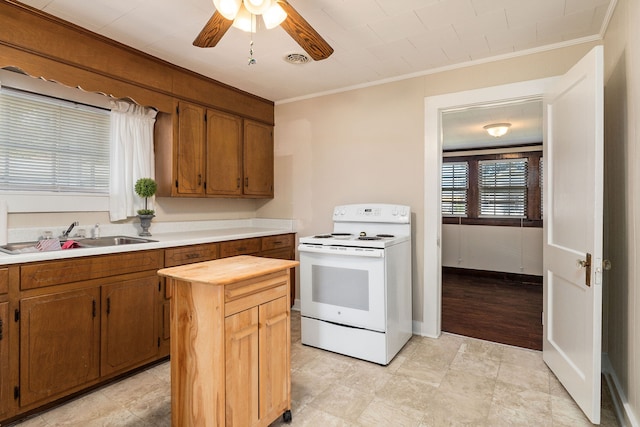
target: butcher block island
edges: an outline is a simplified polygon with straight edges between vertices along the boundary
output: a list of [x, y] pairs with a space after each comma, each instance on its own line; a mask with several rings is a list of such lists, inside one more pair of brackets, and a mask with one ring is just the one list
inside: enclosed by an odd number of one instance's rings
[[290, 371], [290, 270], [298, 265], [297, 261], [245, 256], [237, 256], [158, 270], [158, 274], [166, 277], [171, 294], [171, 387], [172, 423], [173, 427], [236, 426], [267, 426], [282, 415], [285, 421], [291, 420]]

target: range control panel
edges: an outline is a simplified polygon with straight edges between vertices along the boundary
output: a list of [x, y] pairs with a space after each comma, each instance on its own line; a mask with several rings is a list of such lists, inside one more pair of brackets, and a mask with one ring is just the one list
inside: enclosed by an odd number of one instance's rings
[[396, 223], [406, 223], [410, 222], [410, 207], [405, 205], [379, 204], [354, 204], [350, 205], [335, 206], [333, 214], [333, 220], [340, 222], [373, 222]]

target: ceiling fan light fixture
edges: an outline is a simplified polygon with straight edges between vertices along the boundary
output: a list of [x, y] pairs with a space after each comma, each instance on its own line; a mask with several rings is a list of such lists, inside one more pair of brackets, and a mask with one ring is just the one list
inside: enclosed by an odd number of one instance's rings
[[249, 32], [253, 33], [256, 32], [256, 21], [254, 16], [242, 5], [232, 25], [232, 26], [241, 30], [245, 32]]
[[270, 29], [274, 28], [282, 23], [287, 17], [287, 15], [283, 8], [276, 2], [273, 2], [270, 8], [265, 11], [262, 15], [263, 20], [266, 28]]
[[272, 0], [243, 0], [244, 7], [253, 15], [260, 15], [267, 11], [272, 5]]
[[242, 4], [242, 0], [213, 0], [213, 3], [217, 11], [225, 18], [229, 20], [234, 20], [238, 13]]
[[490, 124], [483, 127], [487, 132], [490, 135], [497, 138], [505, 135], [508, 131], [511, 126], [511, 123], [497, 123], [493, 124]]

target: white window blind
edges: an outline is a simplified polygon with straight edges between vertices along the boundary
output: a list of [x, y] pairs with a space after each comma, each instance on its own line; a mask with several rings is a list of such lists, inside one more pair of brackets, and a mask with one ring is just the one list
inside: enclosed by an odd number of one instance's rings
[[467, 216], [467, 194], [469, 178], [468, 171], [468, 162], [449, 162], [442, 164], [442, 176], [441, 181], [442, 190], [441, 203], [442, 215], [447, 216]]
[[479, 173], [478, 179], [480, 214], [482, 216], [511, 217], [526, 217], [527, 187], [527, 159], [523, 158], [513, 159], [478, 161]]
[[0, 89], [0, 190], [36, 191], [109, 194], [109, 145], [110, 123], [109, 111], [5, 87]]

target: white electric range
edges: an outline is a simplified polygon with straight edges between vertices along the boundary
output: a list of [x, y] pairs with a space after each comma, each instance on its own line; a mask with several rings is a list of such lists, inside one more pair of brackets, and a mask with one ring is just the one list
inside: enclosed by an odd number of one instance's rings
[[411, 270], [411, 212], [409, 206], [385, 204], [354, 204], [335, 207], [333, 213], [334, 228], [332, 232], [300, 238], [298, 249], [300, 254], [300, 286], [302, 343], [384, 365], [388, 364], [409, 339], [412, 333]]

